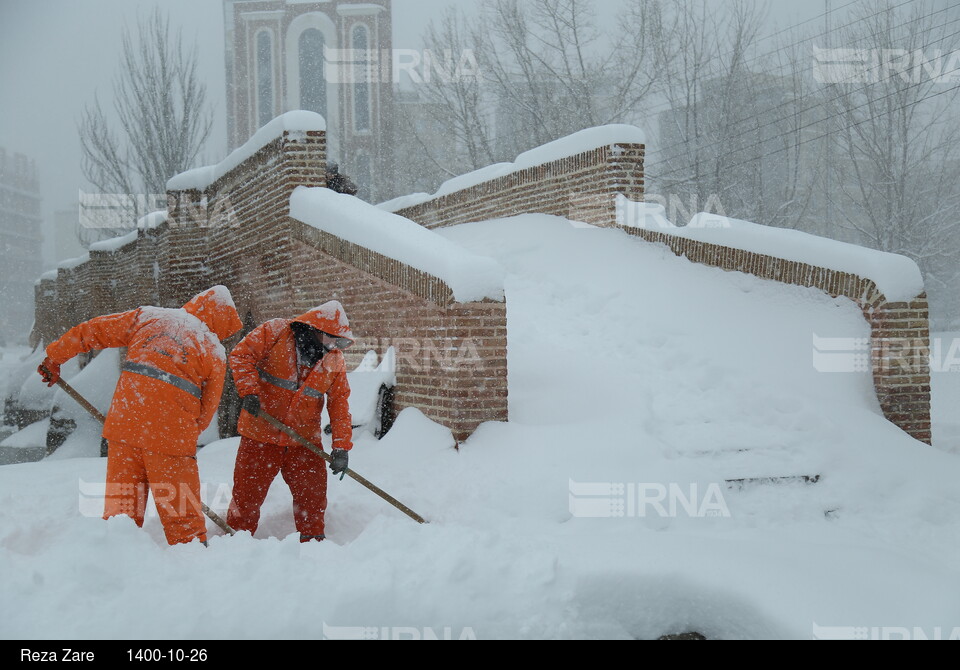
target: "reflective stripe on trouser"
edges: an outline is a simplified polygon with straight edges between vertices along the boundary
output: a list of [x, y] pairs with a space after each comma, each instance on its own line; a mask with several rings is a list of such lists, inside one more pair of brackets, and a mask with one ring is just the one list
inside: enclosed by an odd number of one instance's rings
[[195, 539], [206, 540], [206, 524], [201, 510], [199, 473], [196, 459], [186, 456], [170, 456], [144, 450], [122, 442], [110, 441], [106, 479], [104, 519], [119, 515], [131, 516], [139, 527], [143, 525], [146, 507], [148, 488], [153, 494], [156, 508], [169, 544], [187, 543]]
[[289, 487], [293, 498], [293, 512], [297, 531], [303, 535], [312, 536], [324, 535], [324, 517], [326, 505], [326, 487], [327, 481], [326, 462], [308, 449], [298, 445], [287, 447], [262, 443], [243, 437], [241, 441], [235, 465], [233, 495], [226, 522], [237, 531], [245, 530], [255, 534], [259, 523], [261, 507], [271, 484], [279, 472]]
[[202, 389], [194, 383], [168, 372], [141, 363], [131, 362], [123, 363], [122, 370], [124, 371], [152, 378], [169, 384], [199, 399], [202, 399]]

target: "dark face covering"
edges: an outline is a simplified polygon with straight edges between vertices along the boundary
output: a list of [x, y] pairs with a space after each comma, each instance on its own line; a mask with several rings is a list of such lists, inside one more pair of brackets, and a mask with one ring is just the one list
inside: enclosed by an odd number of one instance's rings
[[295, 340], [298, 356], [298, 361], [305, 366], [312, 368], [319, 362], [328, 351], [323, 345], [321, 341], [320, 332], [305, 323], [295, 322], [290, 324], [295, 336]]

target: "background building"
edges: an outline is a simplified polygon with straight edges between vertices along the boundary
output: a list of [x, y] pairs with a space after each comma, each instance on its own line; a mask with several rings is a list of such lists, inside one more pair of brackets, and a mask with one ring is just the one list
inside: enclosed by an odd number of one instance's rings
[[329, 0], [318, 2], [279, 0], [224, 0], [228, 137], [231, 150], [243, 144], [261, 127], [284, 112], [301, 109], [319, 113], [327, 120], [329, 160], [336, 162], [360, 186], [360, 197], [374, 202], [391, 196], [388, 176], [393, 158], [389, 139], [393, 100], [392, 50], [392, 21], [390, 0], [375, 3], [352, 0]]
[[0, 270], [0, 343], [26, 342], [34, 316], [34, 284], [42, 269], [42, 233], [41, 200], [35, 162], [18, 153], [9, 156], [4, 148], [0, 148], [0, 255], [3, 259]]

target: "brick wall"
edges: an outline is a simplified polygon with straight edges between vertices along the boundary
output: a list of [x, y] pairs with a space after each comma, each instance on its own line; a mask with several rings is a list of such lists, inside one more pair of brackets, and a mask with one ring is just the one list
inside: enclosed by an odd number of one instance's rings
[[417, 294], [438, 283], [436, 278], [415, 276], [409, 289], [375, 276], [324, 252], [310, 231], [294, 247], [293, 284], [297, 287], [294, 312], [303, 312], [321, 300], [338, 300], [346, 306], [358, 344], [353, 350], [351, 364], [356, 364], [363, 353], [372, 349], [382, 355], [390, 346], [396, 350], [398, 365], [397, 407], [417, 407], [434, 420], [450, 427], [458, 440], [465, 439], [483, 421], [507, 421], [507, 349], [506, 304], [502, 302], [461, 304], [446, 299], [435, 301]]
[[[507, 420], [507, 306], [502, 302], [458, 304], [442, 280], [289, 218], [289, 196], [298, 185], [322, 186], [326, 144], [324, 132], [284, 134], [206, 189], [169, 193], [169, 222], [154, 230], [142, 231], [136, 242], [116, 252], [94, 255], [89, 263], [59, 273], [57, 278], [37, 285], [37, 326], [46, 341], [90, 316], [144, 304], [180, 305], [201, 289], [220, 282], [232, 290], [242, 317], [250, 313], [255, 322], [298, 314], [321, 302], [337, 298], [345, 305], [360, 343], [350, 357], [354, 364], [365, 351], [396, 347], [399, 361], [397, 398], [399, 407], [416, 407], [453, 430], [458, 439], [466, 438], [482, 421]], [[780, 282], [818, 288], [829, 294], [854, 299], [872, 328], [872, 360], [876, 390], [885, 416], [916, 438], [930, 444], [930, 364], [923, 354], [930, 341], [925, 295], [907, 303], [890, 303], [869, 279], [814, 266], [676, 237], [646, 229], [624, 228], [629, 233], [663, 245], [693, 261]], [[430, 228], [530, 213], [545, 213], [609, 227], [617, 225], [616, 194], [642, 202], [644, 185], [644, 145], [609, 145], [502, 177], [395, 212]]]
[[930, 337], [927, 299], [925, 293], [908, 303], [890, 303], [872, 280], [847, 273], [765, 255], [679, 237], [644, 228], [622, 227], [626, 232], [649, 241], [666, 245], [676, 254], [697, 263], [745, 273], [783, 283], [817, 288], [834, 297], [848, 297], [859, 306], [871, 328], [871, 360], [876, 391], [885, 417], [913, 437], [928, 444], [932, 444], [930, 407], [931, 399], [929, 356]]
[[[60, 269], [56, 280], [44, 280], [36, 287], [38, 328], [47, 343], [84, 319], [149, 304], [178, 308], [199, 291], [217, 283], [230, 287], [242, 319], [249, 313], [256, 324], [272, 318], [296, 316], [328, 300], [342, 301], [360, 342], [347, 358], [353, 367], [369, 349], [381, 355], [394, 346], [398, 356], [396, 408], [417, 407], [434, 420], [451, 428], [457, 440], [466, 439], [482, 422], [507, 420], [506, 309], [505, 302], [455, 303], [451, 289], [443, 281], [407, 265], [315, 229], [289, 217], [289, 198], [297, 186], [325, 186], [325, 132], [285, 132], [208, 187], [168, 193], [168, 221], [157, 228], [140, 231], [136, 240], [117, 250], [91, 252], [91, 260], [68, 270]], [[227, 391], [224, 402], [234, 402]]]
[[616, 220], [616, 194], [622, 194], [632, 200], [642, 201], [644, 192], [644, 164], [645, 146], [640, 144], [618, 144], [604, 146], [570, 157], [522, 170], [394, 212], [430, 228], [448, 226], [531, 213], [543, 213], [602, 226], [613, 226]]

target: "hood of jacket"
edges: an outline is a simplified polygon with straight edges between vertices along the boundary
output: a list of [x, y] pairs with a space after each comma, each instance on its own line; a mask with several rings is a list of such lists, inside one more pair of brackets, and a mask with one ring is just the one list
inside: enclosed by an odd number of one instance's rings
[[355, 344], [355, 338], [352, 332], [343, 306], [337, 301], [332, 301], [313, 309], [298, 317], [294, 321], [308, 325], [318, 330], [338, 338], [342, 341], [337, 348], [344, 350]]
[[211, 331], [222, 341], [226, 340], [241, 330], [243, 326], [236, 309], [232, 296], [226, 287], [218, 285], [197, 295], [186, 304], [183, 309], [204, 322]]

